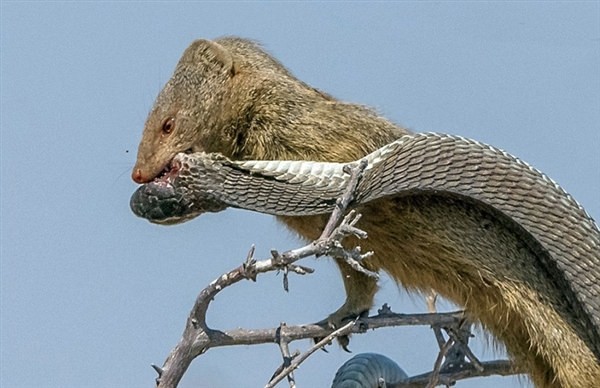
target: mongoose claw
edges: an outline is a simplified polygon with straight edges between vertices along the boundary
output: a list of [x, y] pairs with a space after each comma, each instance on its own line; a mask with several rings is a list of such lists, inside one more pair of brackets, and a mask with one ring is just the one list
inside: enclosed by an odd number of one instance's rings
[[[368, 325], [362, 320], [368, 316], [369, 309], [354, 313], [349, 313], [343, 305], [342, 307], [325, 319], [315, 323], [328, 328], [334, 330], [343, 326], [351, 321], [355, 321], [355, 327], [358, 327], [362, 331], [366, 331]], [[342, 335], [335, 338], [344, 351], [351, 353], [353, 352], [348, 348], [350, 341], [350, 335]], [[314, 339], [315, 344], [319, 342], [324, 338], [319, 337]], [[321, 349], [327, 352], [325, 348]]]
[[341, 346], [344, 351], [348, 353], [352, 353], [352, 352], [348, 347], [350, 341], [350, 337], [347, 335], [343, 335], [345, 336], [341, 336], [337, 337], [338, 344]]

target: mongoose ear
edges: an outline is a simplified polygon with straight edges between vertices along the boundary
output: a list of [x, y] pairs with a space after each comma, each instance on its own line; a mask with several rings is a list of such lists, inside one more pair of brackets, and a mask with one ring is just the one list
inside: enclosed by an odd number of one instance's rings
[[200, 39], [193, 42], [185, 51], [181, 59], [181, 63], [204, 64], [216, 65], [229, 72], [233, 75], [236, 71], [236, 67], [231, 53], [224, 47], [215, 42], [208, 40]]

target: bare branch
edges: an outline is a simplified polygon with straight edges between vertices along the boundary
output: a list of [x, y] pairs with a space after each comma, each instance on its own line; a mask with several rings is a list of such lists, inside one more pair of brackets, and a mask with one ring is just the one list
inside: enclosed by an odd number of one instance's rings
[[[272, 258], [256, 262], [253, 258], [254, 248], [252, 247], [245, 262], [237, 268], [223, 275], [209, 284], [197, 297], [186, 324], [181, 340], [171, 352], [167, 358], [157, 379], [157, 387], [176, 387], [194, 358], [215, 346], [214, 337], [222, 337], [223, 333], [209, 328], [206, 323], [206, 312], [210, 303], [221, 290], [244, 279], [256, 280], [257, 274], [269, 271], [284, 269], [299, 259], [314, 255], [319, 256], [328, 255], [330, 251], [337, 249], [341, 246], [341, 239], [351, 234], [355, 234], [360, 238], [367, 234], [354, 227], [359, 217], [346, 217], [341, 221], [347, 208], [353, 199], [356, 188], [366, 166], [366, 162], [362, 162], [354, 168], [345, 170], [352, 175], [343, 196], [339, 200], [320, 238], [314, 242], [304, 247], [286, 252], [280, 255], [276, 252], [272, 252]], [[287, 289], [287, 277], [284, 277], [284, 288]]]
[[434, 367], [431, 373], [429, 381], [426, 387], [429, 388], [434, 388], [438, 384], [440, 372], [443, 360], [446, 355], [451, 347], [454, 343], [454, 339], [448, 339], [444, 345], [441, 348], [434, 364]]
[[[461, 369], [453, 370], [445, 370], [441, 371], [438, 377], [438, 384], [449, 385], [453, 385], [457, 381], [470, 378], [491, 376], [492, 375], [506, 376], [524, 373], [524, 369], [512, 362], [507, 360], [495, 360], [480, 363], [484, 370], [480, 371], [476, 370], [471, 364], [468, 364]], [[411, 377], [403, 381], [399, 384], [394, 388], [415, 387], [421, 387], [426, 385], [430, 381], [433, 371], [427, 373]]]
[[314, 345], [307, 351], [294, 358], [290, 364], [290, 365], [283, 369], [277, 376], [273, 377], [265, 387], [266, 388], [272, 388], [280, 381], [299, 367], [300, 364], [316, 351], [325, 347], [326, 345], [331, 343], [333, 339], [341, 336], [348, 335], [352, 330], [358, 319], [357, 319], [350, 322], [326, 336]]
[[455, 360], [446, 360], [458, 365], [463, 363], [464, 357], [467, 357], [475, 369], [481, 372], [483, 369], [481, 362], [474, 354], [468, 345], [469, 339], [472, 335], [470, 331], [470, 324], [466, 319], [457, 327], [452, 327], [447, 330], [449, 337], [453, 339], [454, 343], [453, 347], [457, 348], [458, 355]]
[[[335, 331], [323, 324], [313, 324], [289, 326], [283, 323], [277, 328], [267, 329], [238, 329], [223, 331], [211, 329], [206, 323], [206, 312], [214, 297], [225, 288], [245, 279], [255, 281], [260, 273], [282, 270], [284, 274], [284, 289], [288, 291], [288, 273], [309, 274], [314, 270], [293, 263], [308, 256], [333, 255], [344, 258], [357, 270], [377, 278], [376, 273], [366, 270], [360, 262], [372, 253], [361, 253], [359, 246], [349, 251], [342, 248], [341, 240], [350, 235], [360, 238], [367, 238], [366, 233], [355, 226], [361, 216], [353, 211], [344, 217], [344, 213], [352, 202], [355, 191], [367, 163], [361, 163], [346, 171], [351, 174], [350, 184], [340, 199], [319, 239], [305, 246], [282, 253], [272, 250], [270, 258], [257, 261], [254, 257], [254, 246], [251, 247], [243, 264], [216, 279], [200, 292], [188, 317], [182, 337], [165, 361], [162, 367], [151, 365], [158, 374], [156, 381], [158, 387], [176, 387], [193, 360], [211, 348], [224, 346], [278, 343], [284, 360], [266, 387], [272, 387], [287, 376], [291, 388], [296, 386], [292, 372], [306, 359], [317, 350], [329, 344], [336, 337], [383, 327], [410, 325], [429, 325], [442, 337], [437, 340], [445, 342], [440, 330], [458, 330], [464, 322], [464, 312], [416, 314], [393, 314], [386, 304], [380, 309], [378, 315], [360, 319], [360, 326], [354, 320]], [[451, 382], [464, 378], [494, 374], [513, 374], [521, 372], [509, 361], [498, 361], [491, 363], [480, 363], [470, 351], [466, 342], [463, 344], [451, 335], [446, 344], [461, 343], [469, 357], [477, 367], [470, 363], [461, 364], [459, 370], [450, 370], [440, 363], [448, 351], [441, 348], [434, 371], [407, 379], [404, 386], [423, 385], [435, 381], [442, 383]], [[308, 338], [321, 340], [303, 354], [290, 355], [289, 342]]]
[[[320, 239], [332, 235], [333, 231], [339, 222], [348, 207], [354, 198], [356, 189], [364, 171], [367, 166], [367, 161], [363, 159], [354, 169], [348, 166], [344, 166], [344, 172], [349, 173], [351, 177], [342, 197], [336, 202], [336, 207], [333, 212], [328, 223], [322, 233]], [[358, 220], [357, 218], [354, 224], [350, 224], [352, 227]]]
[[289, 347], [289, 343], [286, 336], [282, 332], [286, 329], [286, 325], [283, 321], [279, 327], [277, 336], [280, 349], [282, 354], [283, 360], [282, 364], [275, 372], [271, 378], [271, 382], [274, 379], [284, 371], [287, 371], [282, 376], [287, 378], [290, 388], [295, 388], [295, 379], [293, 373], [294, 369], [286, 370], [292, 364], [292, 360], [298, 356], [300, 352], [295, 352], [294, 355], [290, 355]]

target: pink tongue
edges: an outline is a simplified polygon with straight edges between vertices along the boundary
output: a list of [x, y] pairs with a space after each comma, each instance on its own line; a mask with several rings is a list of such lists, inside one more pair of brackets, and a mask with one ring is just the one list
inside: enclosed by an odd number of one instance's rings
[[159, 182], [169, 182], [178, 174], [179, 170], [179, 164], [175, 161], [173, 161], [163, 169], [159, 175], [154, 179], [154, 181]]

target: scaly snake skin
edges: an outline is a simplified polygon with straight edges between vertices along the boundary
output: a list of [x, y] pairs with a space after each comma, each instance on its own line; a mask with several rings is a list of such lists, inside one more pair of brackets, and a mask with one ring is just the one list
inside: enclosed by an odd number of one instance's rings
[[381, 387], [380, 379], [386, 383], [386, 386], [393, 386], [409, 376], [392, 360], [385, 356], [375, 353], [361, 353], [346, 361], [337, 371], [332, 384], [332, 388], [358, 388]]
[[[600, 232], [595, 222], [573, 198], [548, 177], [520, 160], [496, 148], [462, 137], [440, 134], [416, 134], [405, 136], [365, 157], [368, 163], [358, 187], [355, 205], [386, 196], [414, 195], [425, 192], [462, 198], [494, 211], [544, 258], [544, 265], [578, 311], [577, 318], [582, 320], [595, 355], [600, 360]], [[276, 215], [302, 216], [331, 212], [337, 198], [341, 196], [350, 176], [342, 172], [345, 164], [302, 161], [231, 161], [219, 154], [177, 154], [173, 162], [174, 168], [166, 175], [139, 188], [132, 197], [130, 204], [135, 214], [156, 223], [177, 223], [193, 218], [204, 212], [216, 212], [231, 206]]]

